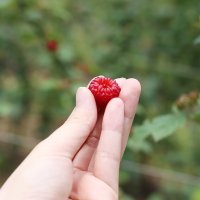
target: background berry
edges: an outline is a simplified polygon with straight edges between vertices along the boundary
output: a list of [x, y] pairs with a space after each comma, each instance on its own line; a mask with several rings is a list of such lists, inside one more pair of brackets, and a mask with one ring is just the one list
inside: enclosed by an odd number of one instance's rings
[[48, 51], [53, 52], [55, 52], [57, 50], [58, 46], [58, 42], [55, 40], [48, 40], [46, 46], [48, 50]]

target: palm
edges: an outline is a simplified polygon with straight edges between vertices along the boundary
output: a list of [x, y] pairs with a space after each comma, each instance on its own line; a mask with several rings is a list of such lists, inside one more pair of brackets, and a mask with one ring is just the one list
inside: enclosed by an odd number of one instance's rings
[[[98, 194], [100, 198], [101, 199], [105, 199], [101, 196], [106, 193], [108, 193], [106, 194], [113, 198], [108, 198], [110, 199], [117, 199], [117, 192], [115, 191], [108, 185], [104, 182], [93, 175], [92, 173], [88, 172], [85, 171], [85, 172], [78, 170], [75, 172], [77, 177], [77, 183], [73, 186], [80, 189], [77, 190], [79, 190], [78, 194], [74, 194], [74, 197], [77, 197], [75, 198], [74, 199], [72, 194], [72, 198], [73, 200], [78, 199], [97, 199]], [[108, 199], [107, 197], [106, 199]]]

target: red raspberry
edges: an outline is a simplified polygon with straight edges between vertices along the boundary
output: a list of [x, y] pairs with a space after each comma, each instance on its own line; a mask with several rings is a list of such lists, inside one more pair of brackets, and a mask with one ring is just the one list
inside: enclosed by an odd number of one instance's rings
[[46, 49], [47, 48], [49, 52], [55, 52], [57, 50], [58, 46], [58, 42], [55, 40], [48, 40], [46, 45]]
[[98, 76], [100, 77], [95, 77], [95, 78], [91, 80], [88, 87], [90, 91], [91, 91], [95, 98], [96, 102], [97, 105], [99, 109], [104, 109], [109, 101], [113, 98], [118, 97], [121, 90], [121, 89], [115, 80], [113, 80], [110, 78], [102, 76]]

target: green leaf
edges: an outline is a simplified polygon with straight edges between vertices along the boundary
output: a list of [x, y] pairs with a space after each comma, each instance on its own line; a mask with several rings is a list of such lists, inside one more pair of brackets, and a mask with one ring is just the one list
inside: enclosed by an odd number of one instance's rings
[[143, 152], [147, 154], [151, 152], [152, 152], [152, 147], [150, 143], [145, 140], [137, 141], [132, 138], [132, 140], [131, 138], [128, 142], [128, 148], [133, 151], [137, 152], [139, 151]]
[[149, 136], [150, 134], [150, 132], [149, 131], [151, 127], [151, 123], [147, 120], [142, 124], [144, 125], [139, 126], [135, 126], [134, 128], [134, 132], [133, 137], [134, 141], [139, 141], [143, 140]]
[[5, 100], [1, 100], [3, 101], [0, 101], [0, 117], [14, 117], [18, 115], [20, 111], [20, 108], [18, 104], [16, 104], [9, 102]]
[[145, 140], [150, 134], [149, 129], [151, 125], [152, 124], [148, 121], [145, 121], [143, 125], [139, 126], [135, 126], [134, 128], [134, 132], [133, 136], [129, 139], [128, 144], [128, 148], [129, 148], [134, 151], [141, 151], [147, 153], [152, 151], [151, 145], [146, 141]]
[[40, 88], [40, 91], [44, 92], [48, 92], [54, 89], [56, 89], [59, 81], [55, 79], [48, 79], [50, 80], [46, 80], [39, 83], [40, 82], [36, 83], [39, 84], [37, 86], [39, 90]]
[[120, 171], [119, 178], [120, 184], [124, 184], [128, 182], [130, 180], [130, 176], [128, 172], [124, 171]]
[[151, 121], [145, 121], [142, 125], [138, 126], [135, 126], [133, 136], [129, 139], [128, 146], [131, 149], [136, 151], [141, 150], [145, 152], [149, 152], [151, 151], [151, 147], [149, 143], [145, 140], [148, 136], [152, 135], [155, 141], [159, 141], [172, 134], [179, 128], [184, 125], [186, 118], [184, 114], [179, 112], [179, 113], [168, 114], [156, 117]]
[[0, 0], [0, 9], [3, 8], [7, 7], [8, 6], [12, 3], [12, 0]]
[[150, 132], [151, 132], [153, 137], [155, 141], [158, 141], [170, 135], [176, 131], [176, 130], [184, 125], [186, 118], [185, 120], [185, 115], [182, 114], [182, 113], [179, 113], [175, 114], [171, 114], [160, 116], [156, 118], [153, 120], [150, 128]]
[[198, 36], [194, 41], [195, 46], [196, 45], [200, 44], [200, 36]]
[[199, 200], [200, 198], [200, 188], [198, 187], [196, 188], [195, 188], [191, 196], [191, 200]]
[[58, 51], [58, 55], [59, 59], [63, 61], [64, 62], [68, 62], [73, 60], [74, 58], [74, 50], [68, 45], [61, 45]]
[[192, 114], [191, 118], [197, 122], [200, 122], [200, 109], [196, 109], [198, 110], [193, 112], [195, 113]]
[[41, 12], [39, 10], [35, 9], [28, 9], [27, 11], [26, 9], [25, 15], [28, 20], [30, 20], [35, 21], [33, 20], [37, 21], [35, 20], [41, 20], [42, 16]]

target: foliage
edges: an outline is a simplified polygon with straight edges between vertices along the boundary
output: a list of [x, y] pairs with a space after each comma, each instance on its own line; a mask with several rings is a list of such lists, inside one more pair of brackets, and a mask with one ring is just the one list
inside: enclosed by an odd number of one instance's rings
[[[18, 135], [42, 139], [63, 122], [74, 106], [74, 95], [78, 86], [87, 84], [91, 77], [101, 74], [113, 77], [134, 77], [140, 80], [142, 87], [142, 95], [135, 120], [134, 133], [130, 138], [127, 150], [123, 159], [129, 159], [132, 163], [137, 162], [183, 172], [195, 176], [200, 176], [198, 168], [200, 161], [199, 133], [200, 129], [200, 101], [198, 96], [200, 80], [200, 39], [199, 0], [154, 0], [150, 1], [144, 0], [109, 0], [105, 1], [91, 0], [84, 1], [61, 0], [57, 1], [39, 0], [0, 0], [0, 141], [2, 133], [14, 133]], [[159, 180], [134, 172], [121, 171], [121, 199], [197, 199], [200, 191], [191, 186], [189, 182], [176, 184], [167, 180]], [[0, 178], [2, 182], [7, 178], [10, 172], [14, 169], [27, 153], [22, 147], [9, 145], [2, 142], [0, 146], [0, 169], [3, 173]], [[53, 47], [48, 47], [49, 41], [56, 41]]]
[[143, 140], [150, 135], [152, 136], [155, 141], [159, 141], [175, 132], [177, 128], [178, 128], [184, 125], [185, 121], [185, 116], [181, 113], [177, 113], [179, 114], [169, 114], [157, 117], [150, 122], [149, 121], [145, 121], [143, 125], [139, 126], [135, 126], [134, 130], [134, 134], [132, 138], [130, 138], [129, 143], [129, 147], [134, 149], [138, 147], [138, 145], [141, 145], [140, 149], [145, 147], [142, 145], [144, 141]]

